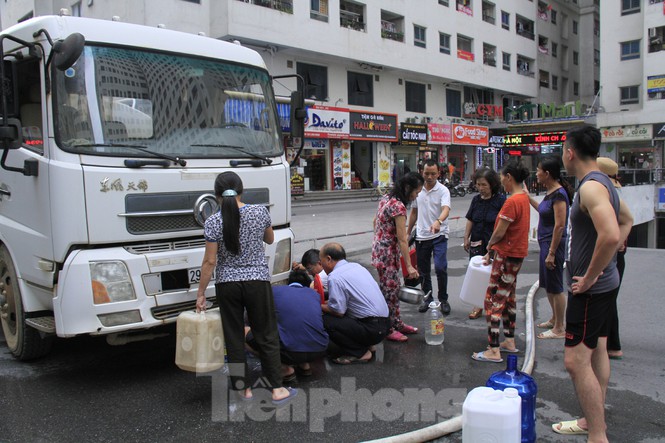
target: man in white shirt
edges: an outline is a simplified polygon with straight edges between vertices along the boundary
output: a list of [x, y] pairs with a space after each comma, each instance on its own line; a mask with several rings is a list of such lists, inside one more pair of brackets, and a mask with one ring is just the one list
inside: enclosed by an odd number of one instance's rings
[[[441, 303], [441, 310], [444, 315], [448, 315], [451, 309], [448, 302], [447, 283], [448, 279], [447, 270], [447, 243], [449, 230], [448, 221], [450, 210], [450, 193], [447, 187], [438, 182], [439, 172], [438, 164], [432, 160], [428, 160], [424, 166], [423, 173], [425, 184], [413, 203], [408, 223], [408, 233], [416, 226], [416, 249], [418, 269], [420, 274], [421, 288], [426, 294], [432, 290], [431, 273], [431, 260], [434, 256], [434, 265], [438, 286], [438, 299]], [[427, 312], [429, 303], [434, 299], [430, 294], [419, 308], [419, 312]]]

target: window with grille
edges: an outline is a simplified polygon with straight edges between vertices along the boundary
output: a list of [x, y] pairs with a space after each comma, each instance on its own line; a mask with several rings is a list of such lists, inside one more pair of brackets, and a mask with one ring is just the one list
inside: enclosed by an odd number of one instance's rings
[[625, 60], [636, 59], [640, 58], [640, 40], [634, 40], [620, 43], [621, 49], [621, 61]]
[[302, 63], [297, 63], [297, 73], [303, 77], [305, 85], [304, 93], [304, 97], [315, 100], [326, 100], [328, 96], [328, 87], [327, 68], [323, 66], [313, 65]]
[[627, 15], [637, 13], [641, 12], [640, 11], [640, 0], [622, 0], [621, 15]]
[[352, 72], [347, 72], [348, 102], [349, 105], [365, 106], [372, 107], [373, 105], [373, 76], [371, 75]]
[[550, 20], [552, 24], [556, 25], [557, 23], [557, 11], [553, 9], [550, 12]]
[[573, 51], [573, 63], [574, 65], [578, 65], [579, 63], [579, 53], [577, 51]]
[[510, 71], [511, 69], [511, 54], [509, 53], [503, 52], [502, 55], [503, 70]]
[[450, 46], [450, 35], [443, 33], [439, 32], [440, 40], [440, 52], [445, 54], [449, 54], [451, 53]]
[[426, 46], [426, 28], [418, 25], [414, 25], [414, 45], [420, 47], [425, 48]]
[[311, 6], [310, 14], [310, 18], [318, 20], [328, 22], [328, 0], [310, 0]]
[[425, 84], [415, 83], [407, 81], [405, 83], [405, 91], [406, 111], [411, 112], [426, 113], [426, 88]]
[[556, 42], [552, 42], [551, 45], [551, 53], [552, 57], [557, 57], [558, 51], [558, 45]]
[[620, 87], [620, 105], [631, 104], [639, 104], [639, 95], [638, 97], [639, 90], [639, 86], [637, 85], [632, 86]]
[[502, 11], [501, 10], [501, 14], [502, 28], [508, 30], [510, 29], [510, 15], [508, 12]]
[[558, 77], [552, 74], [551, 85], [552, 90], [558, 90]]
[[547, 88], [549, 88], [550, 82], [550, 76], [549, 72], [540, 69], [539, 74], [539, 81], [540, 87]]
[[573, 82], [573, 94], [574, 96], [578, 96], [579, 94], [579, 82]]

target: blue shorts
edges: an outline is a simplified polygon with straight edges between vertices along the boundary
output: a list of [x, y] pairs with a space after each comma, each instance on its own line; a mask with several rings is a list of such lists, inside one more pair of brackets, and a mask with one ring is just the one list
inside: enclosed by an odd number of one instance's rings
[[539, 276], [539, 287], [544, 288], [549, 294], [558, 294], [564, 292], [563, 285], [563, 270], [565, 247], [564, 239], [562, 238], [555, 253], [555, 269], [550, 269], [546, 268], [545, 263], [549, 251], [550, 241], [540, 242]]

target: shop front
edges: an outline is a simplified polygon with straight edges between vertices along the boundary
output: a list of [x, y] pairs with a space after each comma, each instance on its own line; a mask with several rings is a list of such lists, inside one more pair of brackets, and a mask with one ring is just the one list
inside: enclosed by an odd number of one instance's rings
[[349, 132], [349, 110], [340, 108], [314, 106], [307, 109], [307, 118], [305, 126], [305, 145], [299, 160], [297, 172], [304, 176], [304, 190], [309, 191], [351, 189], [352, 174]]
[[652, 181], [652, 169], [660, 167], [660, 156], [653, 140], [653, 125], [639, 125], [604, 127], [600, 128], [602, 139], [603, 149], [607, 156], [615, 159], [620, 169], [619, 175], [634, 184], [648, 183]]
[[372, 112], [366, 112], [350, 111], [350, 121], [349, 138], [351, 142], [352, 188], [363, 188], [372, 187], [376, 181], [383, 186], [388, 186], [390, 182], [390, 143], [398, 141], [398, 134], [397, 115]]
[[545, 157], [550, 156], [562, 157], [562, 147], [566, 137], [565, 131], [555, 131], [553, 132], [535, 132], [515, 134], [507, 134], [503, 136], [503, 148], [504, 160], [514, 157], [521, 158], [523, 164], [531, 171], [535, 171], [539, 162]]
[[448, 149], [448, 163], [452, 165], [456, 174], [458, 174], [460, 180], [469, 181], [474, 171], [472, 165], [478, 165], [478, 148], [484, 148], [488, 146], [489, 138], [489, 128], [485, 126], [480, 126], [460, 124], [452, 124], [452, 144]]
[[428, 133], [426, 124], [400, 123], [399, 138], [398, 145], [392, 146], [392, 153], [393, 157], [391, 177], [394, 183], [405, 174], [412, 171], [416, 172], [420, 154], [419, 149], [427, 147]]
[[424, 148], [420, 148], [420, 161], [424, 162], [428, 160], [434, 160], [440, 165], [447, 162], [447, 149], [452, 140], [452, 130], [450, 124], [436, 123], [430, 123], [427, 125], [428, 133], [428, 145]]

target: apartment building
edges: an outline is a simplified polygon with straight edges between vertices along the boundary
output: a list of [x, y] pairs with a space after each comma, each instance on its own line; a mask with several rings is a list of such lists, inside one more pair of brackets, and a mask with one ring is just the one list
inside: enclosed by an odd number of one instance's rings
[[[73, 15], [138, 23], [194, 33], [203, 32], [212, 38], [238, 42], [259, 51], [272, 75], [299, 73], [305, 84], [281, 80], [275, 83], [276, 94], [287, 97], [292, 89], [301, 88], [310, 102], [304, 152], [300, 156], [298, 172], [303, 173], [306, 191], [357, 188], [379, 182], [386, 184], [427, 158], [454, 164], [463, 179], [468, 179], [475, 168], [485, 165], [499, 167], [509, 156], [520, 156], [534, 167], [540, 155], [556, 154], [562, 143], [562, 133], [572, 125], [594, 121], [599, 83], [599, 30], [598, 1], [586, 0], [514, 0], [507, 2], [480, 0], [149, 0], [51, 0], [1, 0], [1, 23], [5, 27], [32, 16], [57, 13], [67, 7]], [[294, 156], [295, 152], [287, 148], [287, 155]]]
[[603, 56], [601, 60], [601, 73], [600, 112], [597, 118], [597, 123], [603, 134], [604, 148], [608, 156], [615, 158], [621, 167], [627, 170], [642, 169], [648, 172], [639, 175], [636, 179], [646, 181], [654, 168], [663, 168], [663, 142], [665, 136], [665, 3], [661, 0], [625, 0], [613, 7], [601, 9]]

